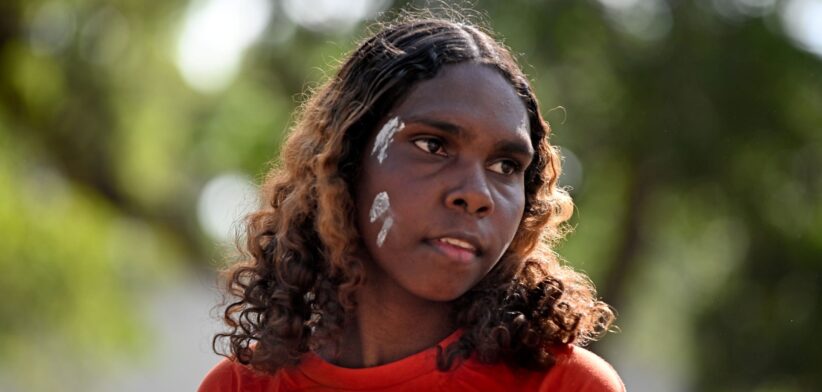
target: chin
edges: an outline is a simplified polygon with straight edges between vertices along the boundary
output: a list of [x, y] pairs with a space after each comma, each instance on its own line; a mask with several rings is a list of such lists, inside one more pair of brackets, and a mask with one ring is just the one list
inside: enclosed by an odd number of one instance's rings
[[430, 301], [439, 302], [449, 302], [457, 299], [466, 293], [470, 288], [443, 288], [441, 289], [429, 290], [424, 293], [421, 293], [419, 296], [426, 299]]

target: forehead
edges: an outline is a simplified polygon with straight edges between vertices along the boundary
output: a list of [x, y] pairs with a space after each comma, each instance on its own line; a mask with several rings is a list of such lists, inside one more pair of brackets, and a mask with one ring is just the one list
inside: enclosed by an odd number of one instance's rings
[[417, 83], [400, 103], [391, 113], [403, 117], [439, 117], [462, 122], [465, 127], [478, 129], [487, 128], [502, 130], [523, 130], [529, 134], [526, 108], [521, 99], [508, 81], [497, 71], [489, 66], [471, 63], [463, 63], [444, 66], [434, 78]]

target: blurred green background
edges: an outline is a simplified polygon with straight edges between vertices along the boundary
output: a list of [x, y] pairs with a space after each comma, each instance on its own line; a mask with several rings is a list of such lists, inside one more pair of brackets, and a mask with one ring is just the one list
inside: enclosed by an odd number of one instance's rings
[[[4, 391], [193, 390], [218, 357], [210, 353], [210, 336], [219, 326], [209, 315], [217, 299], [214, 271], [232, 237], [232, 222], [255, 203], [254, 186], [276, 154], [294, 110], [310, 88], [326, 77], [379, 13], [425, 3], [382, 0], [171, 0], [167, 1], [7, 0], [0, 3], [0, 387]], [[615, 365], [631, 391], [822, 391], [822, 89], [822, 0], [553, 0], [479, 1], [471, 5], [517, 54], [533, 83], [565, 157], [564, 185], [570, 186], [578, 208], [573, 221], [576, 229], [559, 251], [569, 263], [590, 274], [605, 300], [617, 306], [620, 330], [592, 347]]]

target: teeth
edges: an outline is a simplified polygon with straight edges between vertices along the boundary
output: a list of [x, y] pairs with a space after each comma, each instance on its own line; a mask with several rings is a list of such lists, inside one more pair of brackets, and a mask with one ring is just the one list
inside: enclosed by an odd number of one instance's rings
[[475, 250], [475, 247], [469, 243], [465, 241], [453, 238], [447, 237], [445, 237], [440, 239], [440, 241], [456, 246], [463, 248], [473, 250], [471, 251]]

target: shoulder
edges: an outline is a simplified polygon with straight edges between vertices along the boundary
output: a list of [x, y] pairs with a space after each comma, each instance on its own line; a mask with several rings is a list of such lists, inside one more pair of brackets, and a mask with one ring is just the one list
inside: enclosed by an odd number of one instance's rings
[[208, 372], [197, 391], [200, 392], [217, 392], [238, 391], [241, 380], [246, 377], [247, 370], [241, 365], [231, 360], [224, 358]]
[[282, 382], [282, 378], [277, 375], [273, 376], [259, 373], [243, 365], [229, 359], [223, 359], [209, 371], [203, 380], [197, 391], [202, 392], [256, 391], [284, 389], [285, 388], [272, 388], [275, 386], [283, 387]]
[[624, 392], [626, 389], [620, 377], [611, 365], [599, 356], [583, 348], [575, 346], [567, 346], [553, 350], [557, 359], [555, 364], [549, 372], [543, 383], [541, 390], [587, 392]]

